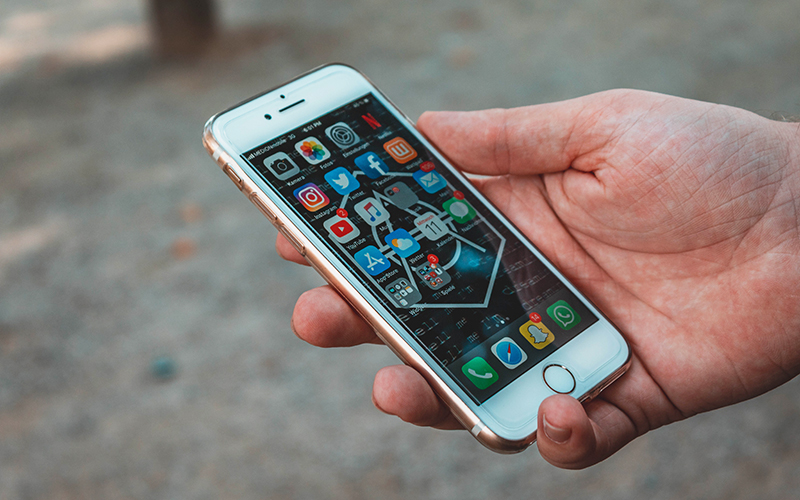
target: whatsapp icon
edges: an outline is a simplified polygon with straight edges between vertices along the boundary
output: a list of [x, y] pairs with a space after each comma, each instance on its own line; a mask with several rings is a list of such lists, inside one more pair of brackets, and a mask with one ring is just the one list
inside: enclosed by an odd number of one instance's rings
[[569, 330], [581, 322], [581, 318], [570, 306], [565, 300], [559, 300], [547, 308], [547, 313], [556, 323], [560, 327], [564, 330]]

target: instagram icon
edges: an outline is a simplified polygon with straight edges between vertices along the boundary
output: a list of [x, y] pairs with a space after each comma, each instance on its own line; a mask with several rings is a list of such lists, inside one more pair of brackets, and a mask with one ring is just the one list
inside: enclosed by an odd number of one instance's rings
[[313, 183], [309, 183], [297, 189], [293, 193], [294, 195], [309, 212], [314, 212], [324, 207], [329, 204], [329, 198], [320, 190], [318, 186]]

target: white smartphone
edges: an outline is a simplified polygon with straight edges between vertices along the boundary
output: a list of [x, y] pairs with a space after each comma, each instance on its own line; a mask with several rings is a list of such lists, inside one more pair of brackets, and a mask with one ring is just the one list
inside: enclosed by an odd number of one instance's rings
[[496, 452], [518, 453], [535, 441], [538, 405], [548, 396], [561, 392], [586, 402], [624, 373], [630, 362], [630, 349], [619, 331], [465, 178], [363, 74], [345, 65], [331, 63], [210, 118], [203, 136], [206, 149], [228, 176], [325, 279], [341, 293], [400, 358], [423, 375], [459, 421], [483, 444]]

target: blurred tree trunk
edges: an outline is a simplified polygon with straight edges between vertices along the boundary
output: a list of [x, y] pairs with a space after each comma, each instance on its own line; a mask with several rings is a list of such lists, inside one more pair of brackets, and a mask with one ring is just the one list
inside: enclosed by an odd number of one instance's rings
[[214, 0], [149, 0], [152, 28], [156, 49], [159, 55], [168, 58], [176, 58], [199, 55], [208, 48], [216, 33], [217, 23], [215, 4]]

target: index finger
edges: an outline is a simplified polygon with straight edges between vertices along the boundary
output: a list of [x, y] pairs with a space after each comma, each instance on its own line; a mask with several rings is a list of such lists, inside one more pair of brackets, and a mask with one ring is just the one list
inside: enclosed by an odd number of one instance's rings
[[310, 265], [307, 261], [282, 234], [279, 233], [276, 238], [275, 246], [278, 253], [283, 259], [303, 265]]
[[467, 112], [425, 112], [418, 120], [417, 127], [463, 170], [482, 175], [527, 175], [559, 172], [571, 167], [578, 168], [573, 162], [581, 156], [604, 147], [617, 132], [623, 117], [629, 119], [634, 115], [641, 115], [667, 96], [648, 92], [625, 90], [618, 90], [599, 93], [560, 102], [508, 109], [495, 109]]

